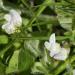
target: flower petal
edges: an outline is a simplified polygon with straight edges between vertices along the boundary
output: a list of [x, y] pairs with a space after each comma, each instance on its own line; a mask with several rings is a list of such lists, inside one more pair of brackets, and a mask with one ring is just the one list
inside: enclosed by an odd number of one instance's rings
[[6, 24], [2, 25], [2, 29], [3, 29], [7, 32], [5, 33], [12, 34], [16, 31], [16, 29], [22, 25], [22, 19], [20, 15], [17, 11], [12, 9], [11, 11], [10, 9], [10, 13], [5, 15], [4, 17], [7, 22]]
[[50, 43], [46, 41], [44, 44], [47, 49], [50, 50]]
[[4, 17], [5, 20], [9, 22], [11, 19], [11, 15], [10, 14], [6, 14]]
[[22, 22], [21, 16], [20, 15], [18, 11], [17, 13], [17, 11], [12, 9], [11, 11], [10, 9], [10, 14], [13, 20], [14, 25], [17, 27], [21, 26]]
[[66, 60], [68, 56], [68, 53], [66, 49], [65, 48], [61, 48], [61, 50], [58, 54], [54, 55], [54, 57], [53, 58], [57, 60]]
[[3, 29], [7, 32], [5, 33], [11, 34], [15, 32], [15, 28], [11, 25], [11, 27], [8, 23], [4, 25], [3, 24], [2, 29]]
[[49, 39], [50, 45], [51, 47], [55, 47], [56, 44], [54, 43], [56, 43], [55, 34], [54, 32], [50, 37]]
[[58, 53], [60, 52], [61, 48], [59, 43], [55, 43], [55, 46], [53, 48], [51, 45], [50, 56], [52, 57]]

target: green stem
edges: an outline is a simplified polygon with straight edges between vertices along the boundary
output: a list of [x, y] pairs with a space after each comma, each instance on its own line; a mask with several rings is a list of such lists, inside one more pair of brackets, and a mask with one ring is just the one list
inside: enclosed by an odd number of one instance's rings
[[29, 9], [31, 8], [29, 7], [25, 0], [21, 0], [22, 3]]
[[[58, 24], [57, 17], [51, 16], [48, 17], [47, 15], [41, 15], [37, 18], [41, 21], [45, 21], [44, 20], [47, 22], [42, 22], [38, 23], [39, 25], [43, 25], [52, 24], [56, 25], [54, 24]], [[35, 24], [31, 25], [33, 26], [37, 26], [37, 24], [36, 22]]]
[[5, 53], [8, 49], [12, 47], [13, 41], [12, 41], [8, 44], [7, 45], [1, 52], [0, 50], [0, 56]]
[[49, 0], [45, 0], [43, 4], [41, 4], [39, 8], [35, 13], [35, 16], [33, 16], [27, 26], [28, 26], [28, 27], [32, 25], [32, 24], [36, 19], [43, 11], [47, 6], [48, 5], [44, 6], [46, 5], [43, 5], [49, 3], [50, 1]]
[[[8, 38], [17, 39], [15, 38], [22, 40], [48, 40], [49, 38], [49, 36], [41, 36], [39, 37], [10, 37]], [[56, 40], [64, 40], [68, 38], [70, 37], [64, 36], [65, 37], [59, 36], [58, 37], [57, 35]]]
[[75, 55], [74, 55], [69, 58], [71, 59], [68, 59], [61, 65], [55, 69], [54, 74], [55, 75], [59, 75], [59, 73], [61, 73], [66, 67], [68, 63], [73, 63], [71, 62], [75, 61]]

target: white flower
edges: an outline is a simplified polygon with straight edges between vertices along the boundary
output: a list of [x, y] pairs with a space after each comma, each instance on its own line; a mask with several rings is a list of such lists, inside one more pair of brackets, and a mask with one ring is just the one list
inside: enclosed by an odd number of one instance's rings
[[7, 32], [5, 33], [12, 34], [13, 34], [17, 28], [21, 26], [22, 24], [22, 19], [19, 13], [15, 10], [10, 10], [9, 14], [6, 14], [4, 17], [7, 22], [6, 24], [2, 25], [2, 29], [3, 29]]
[[70, 51], [70, 49], [64, 48], [61, 47], [59, 43], [56, 43], [55, 34], [54, 32], [50, 37], [49, 42], [46, 41], [45, 43], [45, 47], [50, 51], [50, 56], [57, 60], [66, 60]]

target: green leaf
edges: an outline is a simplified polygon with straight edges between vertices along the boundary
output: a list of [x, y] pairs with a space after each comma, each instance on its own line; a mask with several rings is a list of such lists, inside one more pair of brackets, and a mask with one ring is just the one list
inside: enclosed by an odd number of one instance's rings
[[63, 7], [62, 4], [58, 5], [57, 3], [56, 7], [56, 11], [58, 20], [61, 26], [62, 27], [67, 30], [71, 31], [72, 29], [72, 14], [68, 12], [67, 11], [66, 13], [64, 8], [61, 7]]
[[49, 73], [49, 69], [44, 65], [43, 66], [42, 62], [35, 62], [35, 63], [32, 69], [32, 73], [35, 75], [36, 73], [40, 73], [46, 75], [51, 75], [53, 74]]
[[15, 51], [11, 59], [10, 60], [9, 65], [6, 69], [6, 73], [9, 73], [18, 71], [18, 59], [19, 51], [17, 51], [19, 50]]
[[75, 0], [65, 0], [65, 1], [70, 3], [75, 4]]
[[32, 54], [33, 52], [33, 55], [37, 57], [37, 55], [38, 57], [40, 53], [39, 46], [39, 40], [27, 40], [26, 42], [25, 40], [24, 47], [27, 48]]
[[70, 30], [71, 32], [72, 28], [72, 19], [70, 18], [63, 18], [59, 20], [59, 21], [61, 25], [61, 27], [62, 27], [67, 30]]
[[0, 73], [1, 75], [5, 75], [5, 66], [1, 61], [0, 59]]
[[44, 68], [41, 62], [35, 62], [34, 67], [33, 65], [32, 72], [33, 74], [38, 73], [44, 73], [43, 68], [44, 70]]
[[20, 53], [19, 54], [19, 62], [18, 67], [19, 71], [25, 71], [29, 70], [32, 66], [34, 61], [33, 57], [29, 51], [30, 50], [25, 49], [21, 49]]
[[75, 30], [75, 14], [73, 15], [72, 24], [72, 30]]
[[7, 44], [8, 42], [8, 37], [5, 35], [0, 35], [0, 44]]

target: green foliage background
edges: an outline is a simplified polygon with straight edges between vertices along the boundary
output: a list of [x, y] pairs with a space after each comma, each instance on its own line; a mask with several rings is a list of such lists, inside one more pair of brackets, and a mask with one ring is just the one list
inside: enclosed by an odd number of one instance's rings
[[[0, 0], [0, 75], [73, 75], [73, 71], [75, 67], [75, 0]], [[44, 46], [44, 42], [49, 39], [49, 38], [52, 33], [54, 33], [56, 34], [56, 38], [59, 43], [62, 43], [62, 41], [66, 41], [69, 43], [70, 51], [71, 49], [69, 56], [67, 60], [63, 61], [59, 61], [55, 60], [49, 56], [49, 52], [47, 51], [46, 50]], [[4, 32], [1, 27], [5, 22], [5, 21], [3, 18], [4, 15], [6, 14], [11, 10], [9, 9], [13, 9], [17, 10], [17, 9], [21, 11], [22, 23], [22, 28], [21, 26], [20, 31], [18, 34], [17, 32], [13, 34], [9, 35]], [[9, 10], [5, 10], [2, 8], [1, 1], [3, 1], [4, 6]], [[47, 57], [47, 61], [46, 59]]]

